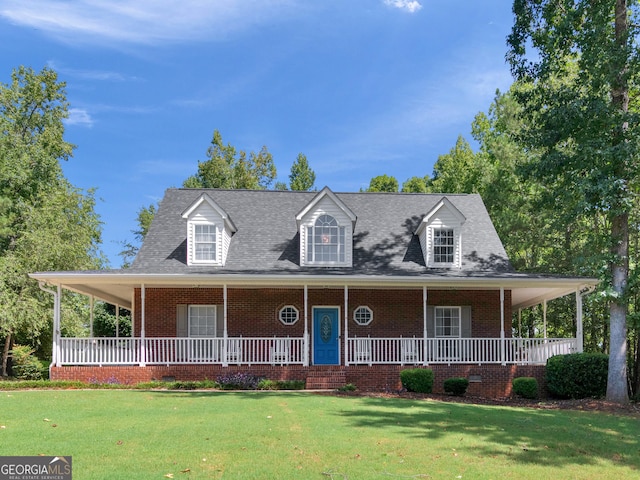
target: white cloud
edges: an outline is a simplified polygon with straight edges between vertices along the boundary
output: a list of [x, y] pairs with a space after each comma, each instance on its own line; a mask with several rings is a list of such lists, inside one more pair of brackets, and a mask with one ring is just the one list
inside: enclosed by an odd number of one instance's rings
[[416, 0], [383, 0], [385, 5], [405, 11], [410, 13], [414, 13], [423, 8], [420, 2]]
[[293, 4], [293, 0], [245, 0], [241, 2], [233, 0], [65, 0], [58, 1], [43, 0], [4, 0], [0, 9], [0, 16], [12, 23], [41, 30], [62, 40], [75, 43], [90, 41], [97, 43], [117, 43], [150, 45], [179, 42], [196, 39], [222, 39], [235, 32], [272, 19], [280, 19]]
[[70, 108], [68, 112], [69, 114], [68, 118], [64, 121], [66, 125], [75, 125], [88, 127], [92, 127], [94, 122], [90, 115], [86, 110], [75, 108]]

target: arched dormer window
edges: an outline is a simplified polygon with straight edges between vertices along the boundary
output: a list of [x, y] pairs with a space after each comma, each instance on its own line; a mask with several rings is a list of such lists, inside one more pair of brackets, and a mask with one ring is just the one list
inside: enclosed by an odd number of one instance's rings
[[326, 263], [328, 264], [345, 262], [345, 227], [339, 225], [336, 219], [332, 215], [324, 214], [317, 218], [313, 225], [307, 227], [307, 263]]

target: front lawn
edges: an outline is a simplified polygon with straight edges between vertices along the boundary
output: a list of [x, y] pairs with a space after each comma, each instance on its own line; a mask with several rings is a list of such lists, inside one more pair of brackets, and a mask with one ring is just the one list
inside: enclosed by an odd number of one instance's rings
[[198, 392], [117, 390], [21, 390], [0, 392], [0, 455], [72, 455], [74, 479], [214, 479], [218, 478], [257, 479], [317, 478], [348, 479], [423, 478], [428, 479], [607, 479], [638, 478], [640, 474], [640, 419], [599, 413], [489, 406], [394, 398], [325, 396], [301, 392]]

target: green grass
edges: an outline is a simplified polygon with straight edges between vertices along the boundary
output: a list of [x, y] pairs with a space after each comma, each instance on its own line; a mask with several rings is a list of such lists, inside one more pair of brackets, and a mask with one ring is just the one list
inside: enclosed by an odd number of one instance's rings
[[596, 413], [486, 406], [419, 400], [318, 395], [301, 392], [233, 392], [106, 390], [18, 390], [0, 392], [0, 455], [73, 455], [73, 479], [163, 479], [167, 473], [178, 479], [288, 479], [346, 479], [425, 478], [432, 479], [619, 479], [640, 477], [640, 419]]

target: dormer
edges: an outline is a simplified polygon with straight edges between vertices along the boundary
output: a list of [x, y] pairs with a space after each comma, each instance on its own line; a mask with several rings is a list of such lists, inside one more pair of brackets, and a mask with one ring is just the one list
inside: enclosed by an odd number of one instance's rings
[[357, 217], [329, 188], [325, 187], [315, 196], [313, 200], [300, 211], [296, 217], [300, 240], [300, 266], [329, 266], [348, 267], [352, 266], [353, 250], [353, 233]]
[[466, 220], [465, 216], [444, 196], [424, 217], [416, 232], [419, 238], [427, 268], [445, 268], [450, 269], [462, 267], [461, 255], [462, 247], [461, 228]]
[[210, 196], [204, 193], [181, 214], [187, 221], [187, 264], [191, 266], [201, 265], [224, 266], [225, 264], [232, 235], [238, 230], [227, 214]]

